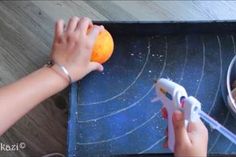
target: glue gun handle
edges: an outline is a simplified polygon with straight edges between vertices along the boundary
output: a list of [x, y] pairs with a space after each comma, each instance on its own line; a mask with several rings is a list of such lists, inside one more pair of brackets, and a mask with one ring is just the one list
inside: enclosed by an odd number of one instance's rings
[[172, 116], [175, 110], [175, 108], [171, 107], [171, 104], [170, 106], [166, 105], [165, 107], [167, 111], [168, 117], [168, 145], [169, 149], [173, 152], [174, 151], [175, 139], [174, 127], [173, 126]]

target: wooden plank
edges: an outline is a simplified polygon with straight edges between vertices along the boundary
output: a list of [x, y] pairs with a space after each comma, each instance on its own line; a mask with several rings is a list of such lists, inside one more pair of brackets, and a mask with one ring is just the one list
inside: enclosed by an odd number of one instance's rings
[[141, 21], [164, 21], [185, 20], [196, 20], [200, 19], [202, 20], [206, 19], [210, 20], [209, 19], [208, 15], [196, 10], [195, 5], [191, 2], [179, 2], [177, 1], [173, 2], [167, 1], [169, 2], [163, 1], [146, 1], [148, 2], [140, 1], [123, 1], [119, 2], [116, 2], [116, 4], [125, 9], [131, 14], [136, 17]]
[[116, 2], [114, 1], [86, 1], [87, 4], [94, 9], [95, 9], [107, 18], [108, 20], [113, 21], [137, 21], [138, 19], [134, 16], [129, 13], [128, 12], [127, 10], [122, 8], [114, 3]]
[[94, 20], [107, 20], [107, 18], [98, 12], [96, 8], [93, 8], [91, 7], [86, 3], [82, 1], [33, 1], [32, 3], [36, 6], [41, 9], [42, 13], [42, 14], [46, 14], [54, 21], [61, 18], [65, 20], [67, 20], [72, 16], [77, 16], [81, 17], [83, 16], [87, 16]]

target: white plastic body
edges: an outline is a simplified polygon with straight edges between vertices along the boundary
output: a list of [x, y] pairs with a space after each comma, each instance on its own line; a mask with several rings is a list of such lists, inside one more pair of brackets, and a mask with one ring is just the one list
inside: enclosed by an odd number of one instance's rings
[[201, 110], [201, 103], [195, 98], [191, 96], [190, 96], [188, 97], [184, 100], [184, 104], [183, 108], [184, 112], [184, 115], [186, 122], [185, 124], [189, 124], [187, 123], [191, 121], [192, 122], [197, 121], [200, 117], [199, 113]]
[[171, 81], [172, 80], [164, 79], [162, 78], [157, 81], [156, 86], [156, 90], [157, 96], [154, 100], [153, 103], [157, 100], [161, 100], [168, 113], [168, 145], [169, 149], [173, 152], [174, 151], [175, 141], [175, 137], [172, 120], [172, 116], [174, 111], [177, 110], [182, 110], [184, 113], [185, 123], [185, 127], [187, 127], [188, 123], [196, 121], [201, 117], [214, 128], [216, 129], [227, 138], [231, 141], [236, 144], [236, 135], [223, 126], [208, 115], [205, 112], [201, 111], [201, 103], [195, 98], [191, 96], [188, 97], [186, 92], [184, 88], [178, 84]]
[[156, 86], [156, 90], [157, 96], [161, 101], [166, 109], [167, 109], [168, 115], [168, 145], [169, 149], [173, 152], [174, 151], [175, 141], [175, 137], [172, 119], [173, 112], [176, 110], [180, 110], [184, 112], [185, 124], [185, 128], [191, 120], [193, 122], [199, 119], [199, 111], [201, 111], [201, 103], [195, 98], [191, 96], [188, 97], [187, 93], [184, 87], [170, 80], [161, 78], [157, 81]]
[[160, 98], [160, 99], [164, 106], [167, 110], [168, 118], [168, 145], [169, 149], [173, 152], [174, 150], [175, 140], [175, 136], [173, 128], [172, 115], [174, 111], [179, 109], [181, 108], [180, 103], [181, 98], [187, 98], [187, 94], [185, 89], [181, 86], [175, 83], [170, 80], [161, 78], [162, 79], [157, 80], [156, 87], [156, 89], [157, 97]]

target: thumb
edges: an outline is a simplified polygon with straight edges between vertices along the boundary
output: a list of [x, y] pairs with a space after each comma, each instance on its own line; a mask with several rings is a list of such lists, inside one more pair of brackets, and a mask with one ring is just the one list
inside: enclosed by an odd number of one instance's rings
[[184, 145], [188, 144], [187, 145], [191, 144], [190, 139], [189, 139], [187, 131], [185, 127], [184, 121], [184, 117], [183, 113], [179, 111], [175, 111], [173, 114], [172, 121], [173, 119], [173, 124], [175, 136], [175, 145]]
[[90, 62], [89, 65], [90, 63], [89, 68], [90, 73], [92, 71], [98, 70], [96, 71], [103, 71], [104, 68], [103, 65], [97, 62]]

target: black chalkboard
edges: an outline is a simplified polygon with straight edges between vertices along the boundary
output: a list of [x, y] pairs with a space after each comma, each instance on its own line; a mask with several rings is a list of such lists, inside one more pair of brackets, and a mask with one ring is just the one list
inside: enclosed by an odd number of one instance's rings
[[[161, 77], [169, 78], [185, 87], [189, 95], [196, 96], [202, 103], [203, 110], [233, 132], [236, 133], [236, 125], [235, 120], [225, 106], [221, 94], [221, 85], [230, 61], [236, 53], [235, 40], [236, 24], [235, 22], [169, 23], [103, 23], [113, 36], [115, 44], [115, 49], [112, 58], [104, 65], [105, 69], [103, 73], [94, 72], [89, 75], [78, 83], [74, 83], [71, 88], [70, 102], [70, 112], [68, 134], [68, 156], [106, 156], [124, 154], [148, 154], [153, 153], [157, 154], [170, 152], [161, 146], [165, 138], [164, 133], [166, 126], [166, 121], [163, 120], [160, 113], [161, 103], [151, 103], [151, 99], [155, 97], [154, 84], [154, 80]], [[209, 146], [208, 153], [213, 154], [236, 154], [236, 146], [216, 131], [208, 127], [209, 131]]]

